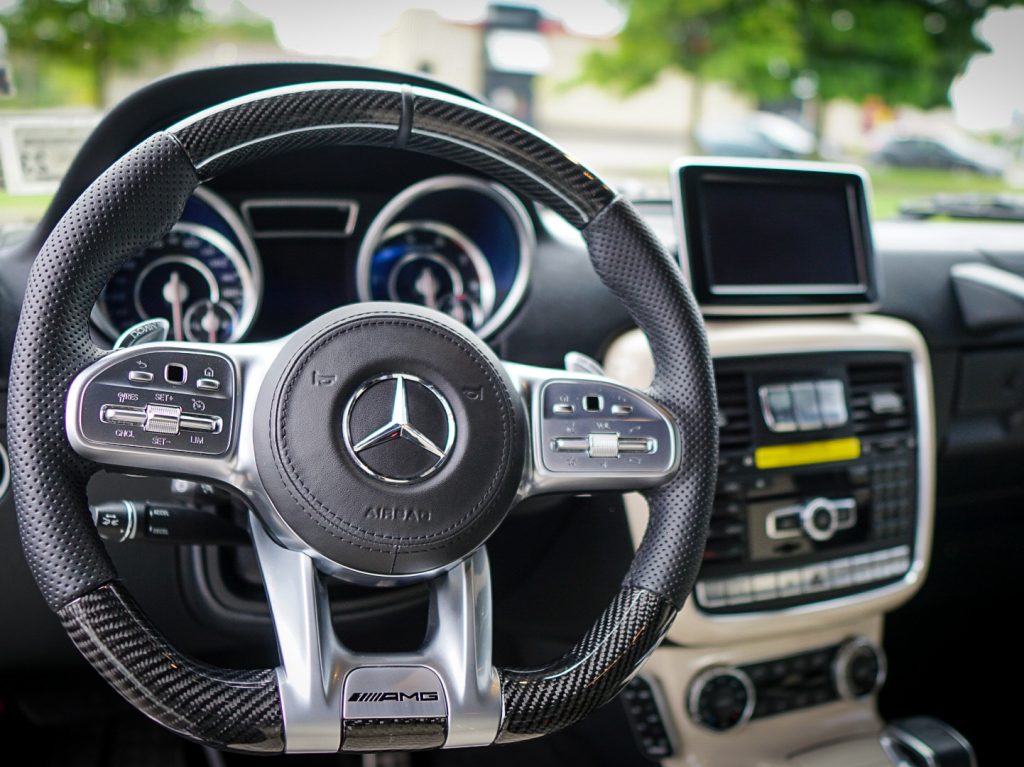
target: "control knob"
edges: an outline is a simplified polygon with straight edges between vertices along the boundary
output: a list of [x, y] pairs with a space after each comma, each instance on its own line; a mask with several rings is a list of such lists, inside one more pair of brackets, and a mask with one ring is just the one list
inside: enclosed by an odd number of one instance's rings
[[696, 677], [691, 684], [688, 695], [687, 707], [690, 717], [697, 723], [708, 729], [716, 731], [726, 731], [744, 724], [751, 718], [755, 704], [755, 689], [748, 675], [738, 668], [719, 666], [707, 669]]
[[844, 642], [837, 651], [833, 665], [833, 679], [836, 690], [841, 697], [847, 699], [856, 699], [865, 697], [876, 691], [884, 684], [886, 673], [886, 660], [883, 652], [875, 643], [864, 637], [857, 637]]

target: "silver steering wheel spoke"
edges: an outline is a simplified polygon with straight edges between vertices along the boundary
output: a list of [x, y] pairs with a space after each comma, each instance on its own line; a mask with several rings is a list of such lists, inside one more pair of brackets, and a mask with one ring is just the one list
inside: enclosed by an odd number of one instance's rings
[[679, 465], [681, 445], [679, 429], [669, 413], [647, 394], [619, 383], [606, 376], [579, 370], [561, 370], [505, 362], [505, 366], [524, 399], [528, 420], [528, 456], [519, 495], [520, 500], [538, 494], [637, 490], [662, 485], [673, 477]]
[[423, 645], [415, 652], [377, 654], [352, 652], [339, 641], [332, 627], [325, 584], [313, 558], [276, 543], [254, 514], [249, 518], [253, 540], [263, 576], [282, 661], [278, 671], [288, 753], [384, 750], [391, 727], [399, 725], [415, 740], [403, 743], [405, 747], [458, 747], [488, 745], [496, 738], [501, 714], [500, 684], [491, 659], [492, 614], [489, 565], [485, 549], [479, 548], [472, 556], [430, 582], [429, 622]]

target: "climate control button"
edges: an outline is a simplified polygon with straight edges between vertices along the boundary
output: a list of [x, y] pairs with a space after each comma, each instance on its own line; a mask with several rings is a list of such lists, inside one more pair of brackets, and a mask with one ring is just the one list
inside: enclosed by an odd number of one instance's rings
[[848, 699], [856, 699], [865, 697], [875, 692], [884, 684], [886, 673], [886, 662], [882, 650], [872, 641], [864, 637], [858, 637], [849, 640], [839, 647], [833, 665], [833, 680], [837, 693], [842, 697]]
[[755, 689], [748, 675], [738, 668], [721, 666], [709, 668], [694, 679], [690, 686], [687, 703], [687, 709], [691, 719], [705, 728], [716, 731], [726, 731], [746, 723], [752, 716], [756, 702]]

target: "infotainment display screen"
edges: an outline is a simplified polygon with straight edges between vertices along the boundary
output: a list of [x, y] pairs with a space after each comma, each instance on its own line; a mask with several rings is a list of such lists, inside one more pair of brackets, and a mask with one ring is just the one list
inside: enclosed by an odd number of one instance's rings
[[693, 159], [676, 164], [676, 211], [680, 225], [680, 255], [699, 303], [706, 314], [795, 312], [842, 312], [870, 308], [878, 299], [864, 175], [855, 167], [812, 163], [781, 164]]

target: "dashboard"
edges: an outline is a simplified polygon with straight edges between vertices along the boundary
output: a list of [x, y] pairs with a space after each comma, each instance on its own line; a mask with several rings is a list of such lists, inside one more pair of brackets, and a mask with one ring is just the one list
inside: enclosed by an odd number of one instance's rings
[[534, 226], [522, 202], [505, 187], [473, 176], [449, 174], [426, 178], [405, 188], [380, 205], [364, 196], [333, 197], [255, 194], [230, 200], [203, 186], [188, 200], [180, 220], [168, 234], [128, 260], [103, 291], [92, 314], [95, 325], [111, 342], [140, 321], [162, 317], [170, 323], [170, 339], [215, 343], [276, 338], [323, 312], [352, 301], [391, 301], [417, 304], [442, 311], [487, 338], [508, 320], [524, 296], [535, 246]]
[[[1004, 325], [979, 331], [967, 325], [949, 274], [957, 264], [983, 265], [1024, 276], [1024, 230], [1021, 226], [877, 221], [871, 226], [880, 291], [870, 296], [871, 315], [801, 318], [798, 311], [708, 321], [720, 403], [721, 479], [699, 586], [632, 692], [662, 730], [633, 728], [649, 757], [702, 764], [697, 755], [720, 753], [720, 764], [741, 764], [806, 748], [806, 733], [827, 726], [855, 736], [880, 727], [875, 705], [886, 674], [882, 614], [928, 596], [924, 580], [971, 570], [961, 562], [997, 566], [933, 544], [945, 523], [991, 521], [985, 545], [1011, 539], [1016, 528], [996, 525], [997, 499], [1018, 498], [1024, 432], [1024, 326]], [[609, 375], [641, 388], [650, 378], [650, 352], [625, 309], [593, 274], [581, 236], [558, 216], [468, 168], [398, 150], [340, 148], [298, 151], [227, 173], [197, 190], [171, 232], [130, 259], [98, 298], [92, 317], [97, 340], [108, 345], [142, 319], [165, 318], [172, 338], [214, 343], [275, 340], [333, 308], [362, 301], [399, 301], [437, 308], [479, 333], [505, 361], [559, 367], [574, 350], [602, 361]], [[425, 84], [420, 78], [341, 67], [303, 64], [246, 66], [184, 74], [153, 85], [110, 112], [76, 160], [43, 221], [21, 241], [0, 252], [0, 577], [7, 584], [0, 615], [31, 630], [0, 634], [0, 668], [66, 668], [79, 662], [38, 595], [18, 548], [4, 449], [4, 391], [21, 297], [33, 257], [63, 211], [102, 169], [152, 131], [211, 104], [256, 88], [320, 79], [388, 78]], [[488, 544], [495, 572], [496, 656], [527, 664], [584, 630], [618, 581], [646, 524], [639, 498], [546, 498], [512, 516]], [[274, 662], [274, 640], [258, 567], [250, 548], [236, 545], [112, 546], [110, 551], [131, 589], [167, 635], [202, 658]], [[336, 626], [354, 646], [400, 642], [423, 629], [424, 590], [413, 586], [385, 594], [334, 583], [330, 590]], [[96, 504], [129, 497], [242, 514], [206, 488], [180, 480], [129, 477], [97, 475], [89, 493]], [[683, 251], [674, 205], [666, 200], [637, 203], [641, 214], [671, 253]], [[802, 426], [779, 405], [812, 391], [818, 408]], [[836, 450], [858, 439], [861, 453], [824, 455], [792, 449], [829, 441]], [[844, 673], [871, 652], [874, 672], [852, 687]], [[941, 634], [936, 601], [914, 618]], [[714, 710], [702, 694], [717, 684], [731, 712]], [[900, 684], [892, 650], [887, 687]], [[782, 454], [790, 463], [759, 463], [760, 457]], [[901, 668], [913, 668], [913, 653], [904, 653]], [[592, 582], [597, 599], [577, 587]], [[985, 584], [996, 591], [1013, 579]]]

